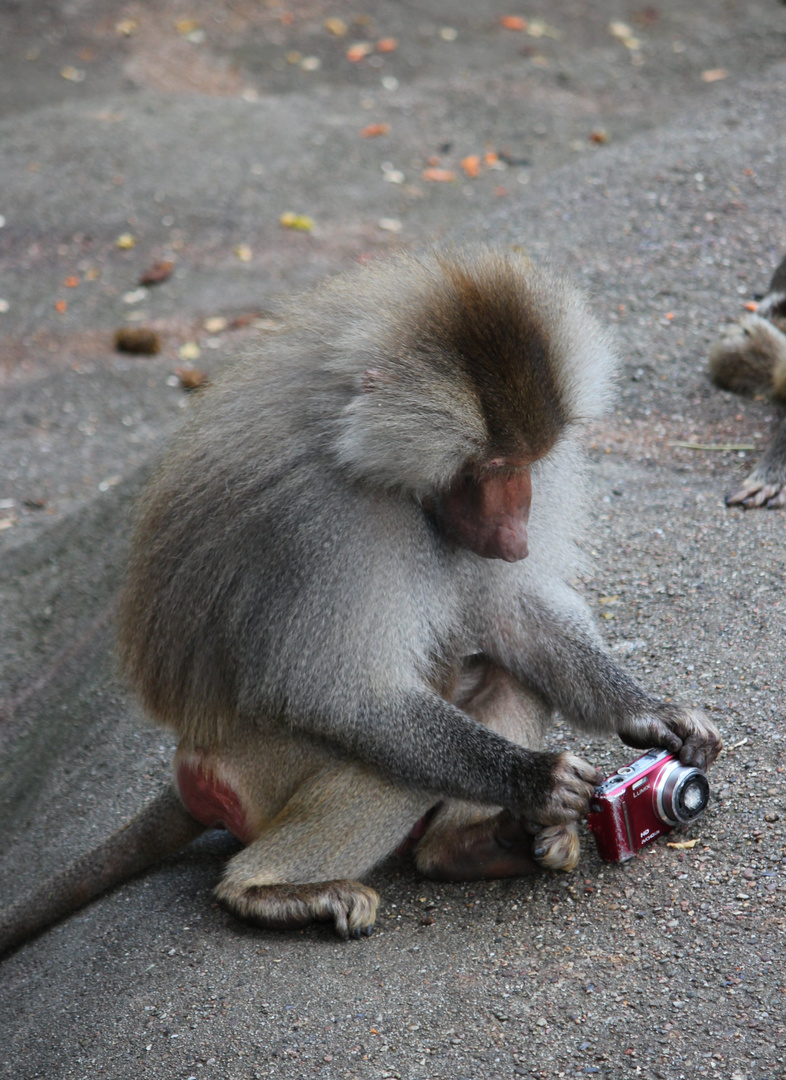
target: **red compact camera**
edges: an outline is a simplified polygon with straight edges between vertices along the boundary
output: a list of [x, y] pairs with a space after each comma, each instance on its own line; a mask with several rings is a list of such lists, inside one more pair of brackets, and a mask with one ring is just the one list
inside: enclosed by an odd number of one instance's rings
[[588, 819], [601, 859], [611, 862], [621, 862], [630, 859], [645, 845], [657, 837], [694, 821], [705, 809], [709, 800], [710, 787], [706, 775], [699, 769], [682, 765], [676, 756], [663, 749], [652, 749], [631, 764], [621, 768], [596, 788]]

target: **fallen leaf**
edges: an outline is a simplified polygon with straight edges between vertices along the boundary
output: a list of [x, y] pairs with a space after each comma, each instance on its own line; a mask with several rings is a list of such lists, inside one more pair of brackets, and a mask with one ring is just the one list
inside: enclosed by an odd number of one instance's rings
[[609, 134], [603, 129], [596, 129], [591, 132], [589, 136], [589, 140], [594, 143], [602, 145], [609, 142]]
[[313, 219], [309, 216], [292, 212], [285, 212], [280, 216], [279, 221], [281, 226], [298, 231], [309, 232], [313, 230], [315, 223]]
[[490, 168], [496, 168], [501, 165], [499, 155], [495, 152], [489, 151], [485, 153], [484, 152], [483, 161], [486, 166]]
[[60, 299], [55, 302], [55, 307], [58, 313], [64, 313], [67, 309], [67, 301]]
[[146, 287], [140, 287], [136, 289], [126, 292], [122, 298], [125, 303], [131, 305], [139, 303], [146, 299], [148, 294]]
[[188, 390], [196, 390], [204, 387], [209, 383], [209, 379], [206, 373], [198, 369], [189, 369], [177, 367], [174, 372], [178, 376], [182, 388]]
[[379, 40], [376, 44], [376, 51], [379, 53], [389, 53], [395, 51], [398, 47], [398, 40], [392, 37], [388, 37]]
[[70, 276], [65, 279], [63, 283], [64, 287], [71, 288], [75, 288], [80, 284], [80, 280], [78, 276]]
[[328, 32], [337, 37], [342, 37], [346, 35], [348, 31], [348, 26], [342, 19], [335, 17], [325, 19], [323, 26]]
[[466, 156], [460, 163], [462, 168], [468, 177], [475, 178], [479, 176], [481, 171], [480, 166], [480, 157], [476, 154]]
[[680, 850], [689, 850], [695, 847], [699, 841], [696, 839], [680, 842], [667, 842], [667, 847]]
[[423, 170], [422, 177], [425, 180], [435, 182], [454, 182], [457, 178], [456, 174], [453, 170], [435, 167], [431, 167]]
[[370, 124], [363, 128], [360, 133], [361, 137], [368, 138], [390, 134], [391, 127], [389, 123], [381, 122]]
[[181, 18], [174, 23], [177, 30], [182, 36], [186, 36], [199, 28], [199, 24], [195, 20], [188, 18]]
[[641, 42], [634, 34], [631, 28], [623, 22], [619, 21], [612, 21], [609, 25], [609, 32], [627, 48], [635, 51], [641, 47]]
[[157, 333], [148, 327], [124, 327], [117, 330], [114, 337], [115, 348], [121, 352], [140, 355], [154, 355], [159, 353], [161, 348], [161, 342]]
[[250, 248], [247, 245], [241, 244], [234, 247], [234, 253], [238, 259], [244, 262], [250, 262], [253, 256]]
[[701, 74], [701, 79], [706, 83], [711, 83], [723, 80], [727, 78], [728, 74], [727, 70], [721, 68], [705, 70]]
[[118, 237], [115, 243], [117, 247], [123, 250], [129, 250], [134, 248], [136, 244], [135, 237], [129, 233], [124, 233]]
[[405, 176], [404, 173], [391, 167], [387, 167], [389, 163], [383, 163], [382, 167], [383, 177], [386, 182], [397, 184], [403, 184], [405, 180]]
[[514, 31], [524, 31], [527, 27], [527, 20], [519, 16], [509, 15], [500, 17], [500, 24], [506, 29]]
[[527, 26], [527, 35], [537, 38], [547, 37], [553, 40], [560, 40], [563, 33], [541, 19], [532, 19]]
[[146, 286], [160, 283], [166, 280], [171, 274], [175, 265], [174, 261], [170, 260], [159, 260], [152, 264], [141, 276], [139, 280], [139, 285]]
[[350, 61], [355, 63], [360, 61], [374, 51], [374, 46], [369, 42], [360, 42], [352, 45], [346, 52], [346, 58]]
[[748, 301], [743, 304], [744, 309], [750, 312], [754, 312], [755, 313], [758, 309], [759, 304], [754, 301]]

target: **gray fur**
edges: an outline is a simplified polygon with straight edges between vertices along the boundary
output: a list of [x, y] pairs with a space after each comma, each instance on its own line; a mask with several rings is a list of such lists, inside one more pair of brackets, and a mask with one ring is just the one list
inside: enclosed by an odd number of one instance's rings
[[[575, 822], [585, 812], [597, 778], [595, 768], [575, 756], [539, 750], [541, 729], [557, 710], [584, 730], [617, 732], [633, 746], [665, 745], [699, 767], [713, 760], [721, 744], [700, 713], [654, 701], [604, 654], [587, 608], [569, 583], [580, 563], [576, 538], [585, 532], [582, 440], [585, 426], [606, 404], [615, 362], [606, 336], [569, 284], [517, 256], [484, 250], [400, 257], [334, 280], [289, 307], [289, 328], [208, 387], [143, 499], [117, 621], [123, 669], [152, 716], [180, 734], [176, 774], [235, 795], [234, 826], [249, 846], [231, 860], [216, 895], [239, 916], [272, 928], [328, 919], [343, 937], [369, 932], [377, 895], [357, 880], [415, 829], [420, 869], [439, 877], [511, 875], [542, 865], [570, 869], [579, 857]], [[512, 506], [505, 527], [515, 532], [526, 520], [532, 478], [528, 558], [504, 563], [527, 549], [473, 547], [473, 519], [496, 522], [488, 505]], [[469, 515], [468, 533], [451, 532], [449, 513]], [[213, 819], [185, 788], [185, 806]]]

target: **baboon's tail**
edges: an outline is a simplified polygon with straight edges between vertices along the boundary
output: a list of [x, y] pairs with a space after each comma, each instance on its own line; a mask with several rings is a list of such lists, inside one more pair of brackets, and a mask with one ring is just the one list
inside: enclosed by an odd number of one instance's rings
[[0, 913], [0, 956], [13, 949], [29, 937], [80, 907], [109, 888], [145, 870], [163, 858], [180, 851], [206, 829], [186, 811], [174, 787], [170, 783], [148, 806], [96, 848], [80, 857], [26, 897], [21, 898]]

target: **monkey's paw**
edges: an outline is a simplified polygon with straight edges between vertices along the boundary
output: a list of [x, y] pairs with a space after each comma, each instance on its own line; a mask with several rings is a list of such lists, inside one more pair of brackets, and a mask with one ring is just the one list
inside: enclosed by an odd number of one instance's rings
[[552, 761], [550, 782], [546, 790], [534, 791], [526, 817], [542, 826], [566, 825], [586, 816], [595, 788], [602, 778], [598, 770], [583, 759], [568, 753], [555, 754], [544, 754], [543, 757]]
[[349, 880], [337, 880], [321, 883], [257, 885], [224, 881], [215, 889], [218, 900], [235, 915], [242, 919], [268, 929], [293, 929], [303, 927], [315, 922], [332, 922], [339, 937], [345, 940], [371, 934], [375, 920], [379, 897], [376, 891], [358, 882]]
[[726, 496], [725, 501], [727, 506], [740, 506], [744, 509], [762, 508], [767, 509], [777, 509], [786, 507], [786, 478], [778, 481], [769, 481], [754, 473], [744, 480], [739, 489], [735, 492]]
[[620, 737], [627, 745], [640, 749], [662, 747], [679, 757], [681, 764], [705, 770], [718, 757], [723, 745], [719, 732], [701, 710], [663, 703], [648, 713], [635, 717], [627, 718], [617, 729]]
[[566, 825], [556, 825], [538, 829], [533, 838], [533, 855], [537, 862], [546, 869], [572, 871], [578, 863], [580, 854], [580, 844], [577, 824], [571, 823]]

